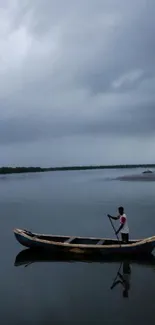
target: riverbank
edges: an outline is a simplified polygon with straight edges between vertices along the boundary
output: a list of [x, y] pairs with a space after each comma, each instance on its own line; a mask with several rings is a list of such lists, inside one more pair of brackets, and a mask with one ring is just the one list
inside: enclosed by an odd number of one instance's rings
[[21, 173], [33, 173], [40, 172], [59, 171], [64, 171], [83, 170], [104, 169], [118, 169], [145, 168], [155, 168], [155, 164], [127, 164], [125, 165], [102, 165], [78, 166], [74, 166], [56, 167], [45, 168], [37, 167], [0, 167], [0, 175], [8, 174]]

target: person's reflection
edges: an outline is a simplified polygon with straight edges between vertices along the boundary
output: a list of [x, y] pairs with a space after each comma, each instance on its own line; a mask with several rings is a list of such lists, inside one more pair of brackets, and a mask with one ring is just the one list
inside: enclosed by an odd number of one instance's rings
[[[130, 288], [130, 283], [131, 271], [131, 267], [129, 261], [124, 261], [123, 264], [123, 272], [121, 272], [121, 266], [118, 272], [115, 280], [114, 281], [113, 286], [112, 284], [111, 289], [113, 289], [116, 285], [121, 284], [123, 287], [123, 296], [124, 298], [128, 298], [128, 296]], [[119, 278], [118, 280], [116, 279]]]

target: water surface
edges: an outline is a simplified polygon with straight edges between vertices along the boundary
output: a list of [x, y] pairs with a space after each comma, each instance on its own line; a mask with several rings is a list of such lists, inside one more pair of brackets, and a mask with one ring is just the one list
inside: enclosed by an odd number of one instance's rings
[[154, 263], [144, 262], [140, 264], [131, 262], [130, 287], [128, 291], [128, 298], [124, 296], [124, 288], [120, 282], [111, 291], [111, 287], [119, 269], [123, 275], [123, 261], [114, 262], [96, 263], [52, 261], [32, 263], [28, 266], [14, 266], [16, 257], [23, 248], [16, 242], [12, 231], [14, 227], [25, 228], [37, 232], [67, 235], [110, 237], [114, 237], [113, 230], [107, 218], [107, 213], [115, 214], [118, 206], [123, 205], [128, 216], [131, 238], [138, 238], [155, 235], [155, 205], [154, 200], [155, 182], [122, 182], [118, 180], [109, 180], [125, 173], [129, 175], [129, 170], [95, 170], [91, 171], [76, 171], [43, 173], [5, 176], [0, 178], [1, 236], [1, 244], [0, 248], [1, 258], [0, 276], [1, 280], [1, 297], [0, 312], [2, 324], [64, 324], [68, 323], [83, 324], [134, 324], [147, 322], [151, 325], [155, 322], [154, 306], [155, 292], [155, 268]]

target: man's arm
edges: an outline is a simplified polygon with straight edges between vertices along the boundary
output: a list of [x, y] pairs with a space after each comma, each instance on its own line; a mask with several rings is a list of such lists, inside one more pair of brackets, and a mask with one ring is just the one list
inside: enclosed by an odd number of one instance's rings
[[115, 217], [108, 214], [108, 217], [114, 220], [118, 220], [119, 218], [119, 216], [117, 216]]

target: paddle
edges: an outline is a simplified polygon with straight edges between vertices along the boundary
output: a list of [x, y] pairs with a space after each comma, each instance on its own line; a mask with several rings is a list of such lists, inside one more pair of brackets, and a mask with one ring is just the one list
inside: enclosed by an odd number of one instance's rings
[[123, 263], [122, 261], [117, 272], [117, 274], [115, 278], [111, 287], [110, 286], [111, 291], [115, 286], [115, 283], [119, 273], [121, 269], [122, 263]]
[[34, 262], [29, 262], [29, 263], [24, 266], [27, 267]]
[[[113, 228], [118, 241], [119, 243], [119, 238], [117, 234], [116, 235], [116, 230], [110, 217], [109, 218], [109, 219]], [[120, 246], [121, 248], [121, 243]]]

